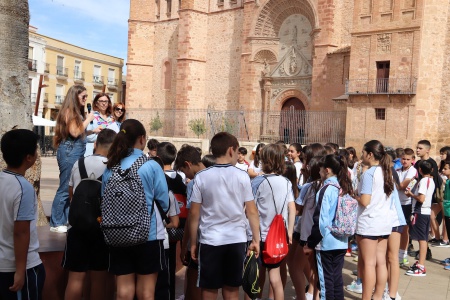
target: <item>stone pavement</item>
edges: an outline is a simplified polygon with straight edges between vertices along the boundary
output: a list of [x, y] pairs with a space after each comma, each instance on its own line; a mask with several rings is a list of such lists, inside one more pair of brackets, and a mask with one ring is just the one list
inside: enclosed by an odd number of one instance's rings
[[[426, 262], [427, 273], [427, 277], [412, 277], [404, 275], [404, 271], [401, 271], [399, 287], [399, 292], [403, 300], [419, 300], [423, 299], [432, 300], [441, 300], [450, 299], [450, 271], [445, 271], [438, 261], [450, 256], [450, 248], [436, 248], [432, 247], [433, 260]], [[46, 215], [50, 215], [51, 206], [53, 198], [59, 183], [58, 177], [59, 173], [57, 164], [56, 157], [42, 157], [41, 193], [41, 197]], [[356, 278], [351, 274], [356, 268], [356, 263], [350, 257], [346, 257], [343, 272], [345, 285], [349, 284]], [[177, 288], [176, 295], [177, 297], [182, 294], [182, 289], [184, 277], [184, 268], [177, 273], [177, 279], [176, 284]], [[289, 277], [285, 294], [285, 299], [293, 299], [295, 294]], [[345, 299], [361, 299], [360, 295], [345, 291]], [[267, 296], [267, 283], [266, 283], [264, 296]], [[410, 257], [410, 262], [414, 263], [414, 258]], [[414, 243], [415, 249], [418, 249], [418, 244]]]

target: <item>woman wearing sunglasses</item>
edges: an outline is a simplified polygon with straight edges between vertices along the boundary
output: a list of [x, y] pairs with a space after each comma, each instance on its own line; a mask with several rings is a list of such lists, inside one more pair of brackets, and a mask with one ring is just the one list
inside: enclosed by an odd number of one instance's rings
[[88, 125], [87, 130], [91, 133], [87, 137], [86, 152], [84, 156], [88, 156], [94, 154], [94, 144], [97, 139], [98, 134], [101, 130], [106, 128], [114, 122], [114, 117], [112, 114], [112, 104], [109, 95], [105, 93], [98, 93], [94, 98], [92, 107], [94, 112], [94, 120]]
[[118, 127], [120, 128], [121, 125], [125, 118], [125, 105], [121, 103], [115, 103], [113, 107], [114, 118], [116, 122]]
[[52, 204], [50, 223], [50, 231], [63, 233], [67, 232], [67, 226], [69, 206], [69, 196], [68, 189], [71, 170], [75, 162], [84, 155], [86, 148], [86, 129], [92, 120], [94, 120], [94, 113], [90, 113], [85, 116], [85, 106], [87, 98], [87, 93], [86, 88], [80, 85], [74, 85], [69, 90], [62, 105], [56, 120], [54, 140], [54, 145], [57, 150], [57, 158], [60, 174], [60, 183]]

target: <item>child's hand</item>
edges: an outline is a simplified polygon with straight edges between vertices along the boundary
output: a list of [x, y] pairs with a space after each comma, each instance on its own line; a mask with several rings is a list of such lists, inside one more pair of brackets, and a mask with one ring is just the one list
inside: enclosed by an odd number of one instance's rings
[[9, 288], [10, 291], [15, 292], [21, 290], [24, 284], [25, 279], [25, 275], [24, 272], [15, 272], [14, 277], [14, 282], [12, 286], [10, 287]]
[[309, 248], [306, 244], [303, 248], [303, 251], [305, 255], [309, 255], [309, 254], [313, 253], [313, 249]]
[[408, 189], [404, 191], [405, 195], [409, 197], [413, 196], [414, 195], [410, 192], [412, 191]]
[[292, 236], [294, 236], [292, 234], [288, 234], [289, 241], [289, 245], [292, 245], [292, 238], [293, 240]]
[[249, 256], [251, 251], [253, 251], [255, 255], [256, 258], [258, 258], [260, 250], [259, 244], [260, 245], [258, 241], [253, 240], [249, 246], [248, 248], [247, 255], [248, 256]]
[[197, 246], [198, 245], [195, 244], [191, 245], [191, 258], [196, 262], [198, 262], [197, 251]]

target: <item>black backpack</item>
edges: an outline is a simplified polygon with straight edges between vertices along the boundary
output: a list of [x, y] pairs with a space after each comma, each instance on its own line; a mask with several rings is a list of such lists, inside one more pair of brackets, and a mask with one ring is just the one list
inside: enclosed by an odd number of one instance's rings
[[69, 211], [69, 224], [75, 229], [81, 231], [90, 232], [100, 229], [99, 218], [101, 214], [100, 206], [101, 202], [101, 196], [102, 176], [96, 179], [88, 177], [84, 161], [84, 157], [81, 157], [78, 162], [81, 180], [73, 195]]

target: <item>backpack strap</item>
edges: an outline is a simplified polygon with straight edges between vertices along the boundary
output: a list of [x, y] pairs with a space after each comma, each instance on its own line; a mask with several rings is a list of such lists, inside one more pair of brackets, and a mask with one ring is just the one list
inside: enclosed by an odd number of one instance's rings
[[166, 223], [166, 225], [170, 223], [170, 219], [164, 211], [159, 203], [159, 202], [154, 200], [153, 202], [156, 206], [160, 214], [160, 215], [162, 218]]
[[[272, 193], [272, 197], [275, 209], [276, 214], [278, 215], [278, 213], [275, 200], [274, 197], [273, 190], [269, 180], [268, 179], [266, 175], [262, 175], [268, 183]], [[285, 205], [285, 204], [287, 200], [287, 196], [286, 194], [285, 200], [283, 204], [282, 208], [280, 212], [281, 215], [284, 209]], [[287, 185], [288, 187], [288, 184]]]
[[81, 180], [82, 179], [88, 178], [88, 177], [84, 161], [85, 157], [81, 157], [78, 161], [79, 168]]

